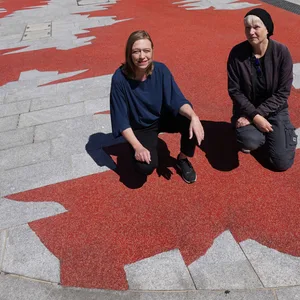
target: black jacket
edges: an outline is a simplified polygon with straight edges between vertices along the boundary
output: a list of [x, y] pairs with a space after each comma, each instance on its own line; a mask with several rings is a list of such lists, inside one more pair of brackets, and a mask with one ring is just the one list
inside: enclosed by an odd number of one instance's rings
[[252, 73], [255, 71], [251, 57], [253, 57], [252, 51], [252, 47], [247, 40], [235, 46], [230, 52], [227, 64], [228, 80], [228, 91], [233, 103], [233, 118], [237, 119], [241, 116], [245, 116], [252, 120], [257, 113], [265, 117], [275, 114], [279, 111], [288, 107], [287, 102], [290, 92], [293, 79], [293, 63], [288, 47], [273, 40], [269, 40], [268, 47], [266, 51], [264, 60], [267, 91], [268, 98], [255, 107], [253, 103], [254, 94]]

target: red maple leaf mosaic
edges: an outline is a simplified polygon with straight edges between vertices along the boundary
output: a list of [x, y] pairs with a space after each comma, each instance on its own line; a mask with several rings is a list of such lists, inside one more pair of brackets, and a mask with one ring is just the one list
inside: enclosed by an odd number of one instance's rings
[[[123, 59], [124, 45], [130, 32], [142, 28], [149, 31], [155, 43], [155, 59], [166, 63], [170, 68], [183, 92], [192, 102], [201, 119], [212, 120], [203, 123], [207, 132], [205, 142], [193, 160], [198, 176], [198, 182], [188, 186], [175, 173], [169, 181], [153, 173], [141, 188], [135, 189], [124, 183], [123, 179], [132, 175], [126, 161], [126, 155], [110, 149], [112, 155], [117, 155], [118, 164], [123, 165], [122, 174], [110, 171], [73, 180], [9, 196], [10, 199], [26, 201], [57, 201], [69, 211], [63, 214], [30, 223], [31, 227], [46, 246], [61, 261], [61, 279], [63, 285], [111, 289], [127, 289], [124, 265], [177, 247], [188, 265], [206, 252], [215, 238], [228, 228], [238, 241], [253, 239], [267, 246], [300, 257], [299, 194], [300, 163], [298, 152], [293, 168], [283, 173], [277, 173], [264, 168], [251, 156], [242, 155], [238, 158], [233, 148], [227, 121], [230, 117], [231, 105], [226, 88], [226, 60], [231, 46], [244, 39], [242, 19], [246, 10], [230, 11], [186, 11], [173, 5], [171, 1], [140, 1], [137, 6], [134, 1], [121, 1], [110, 10], [109, 14], [124, 18], [134, 17], [131, 21], [102, 28], [90, 30], [97, 38], [92, 45], [66, 51], [60, 51], [53, 49], [37, 51], [33, 57], [32, 52], [7, 56], [6, 69], [8, 76], [2, 83], [17, 79], [21, 71], [32, 69], [67, 72], [85, 69], [90, 69], [76, 79], [113, 73]], [[290, 20], [276, 27], [276, 37], [289, 46], [295, 62], [300, 60], [297, 26], [289, 27], [290, 23], [299, 21], [297, 16], [273, 7], [267, 6], [276, 23], [282, 20]], [[300, 117], [299, 93], [293, 90], [290, 98], [291, 118], [299, 128]], [[177, 157], [179, 135], [164, 135], [163, 139], [167, 144], [172, 157]], [[7, 61], [14, 66], [8, 72]], [[172, 159], [168, 158], [168, 162], [172, 165]]]

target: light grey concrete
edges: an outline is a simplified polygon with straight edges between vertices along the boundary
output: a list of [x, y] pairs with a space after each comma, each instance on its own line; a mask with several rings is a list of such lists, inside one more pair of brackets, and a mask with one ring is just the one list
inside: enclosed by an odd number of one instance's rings
[[[20, 102], [16, 102], [12, 103], [2, 104], [0, 106], [0, 118], [3, 117], [15, 115], [28, 112], [30, 107], [30, 101], [22, 101]], [[5, 99], [6, 102], [7, 97], [9, 97], [8, 95]]]
[[[9, 54], [49, 48], [53, 48], [65, 50], [83, 46], [89, 44], [91, 40], [96, 38], [87, 32], [89, 36], [81, 38], [79, 35], [84, 29], [93, 28], [98, 28], [104, 26], [109, 26], [129, 19], [117, 20], [116, 16], [89, 17], [89, 14], [80, 14], [82, 13], [109, 9], [110, 6], [116, 3], [116, 1], [110, 1], [107, 7], [107, 3], [103, 4], [95, 4], [79, 6], [76, 0], [66, 0], [62, 1], [58, 0], [50, 0], [46, 5], [42, 5], [39, 7], [27, 9], [26, 8], [12, 13], [9, 17], [5, 17], [0, 20], [0, 25], [4, 32], [6, 28], [8, 28], [13, 24], [23, 24], [23, 30], [21, 27], [18, 31], [14, 31], [14, 38], [12, 38], [10, 44], [4, 44], [1, 49], [8, 49], [10, 48], [25, 47], [17, 50], [12, 50]], [[25, 28], [25, 24], [39, 24], [52, 21], [52, 37], [47, 39], [47, 42], [43, 43], [35, 36], [34, 39], [24, 40], [20, 41], [20, 37], [17, 37], [17, 33], [23, 33]], [[43, 27], [40, 25], [36, 25], [38, 31], [34, 31], [28, 32], [34, 34], [43, 31]], [[60, 26], [58, 30], [56, 26], [64, 24], [77, 24], [70, 31], [70, 26]]]
[[80, 93], [84, 94], [89, 93], [88, 90], [95, 91], [93, 90], [97, 90], [100, 88], [110, 88], [112, 75], [110, 74], [111, 75], [106, 75], [78, 80], [67, 82], [62, 83], [58, 84], [57, 89], [57, 93], [59, 94], [63, 93], [68, 93], [73, 94]]
[[29, 144], [33, 142], [33, 128], [25, 128], [21, 129], [18, 129], [9, 131], [1, 132], [0, 133], [0, 150], [8, 149], [10, 148], [24, 145]]
[[68, 137], [69, 135], [77, 133], [78, 136], [87, 136], [94, 133], [94, 120], [93, 116], [82, 116], [74, 118], [53, 122], [36, 126], [35, 130], [35, 134], [34, 138], [35, 142], [43, 141], [58, 138]]
[[60, 262], [42, 243], [36, 234], [35, 234], [27, 224], [8, 230], [8, 235], [6, 241], [6, 245], [2, 267], [2, 271], [9, 273], [16, 274], [32, 278], [53, 282], [60, 282]]
[[4, 252], [6, 244], [7, 235], [7, 231], [5, 230], [1, 230], [0, 228], [0, 273], [2, 269], [2, 267], [4, 256]]
[[[80, 177], [107, 171], [110, 169], [106, 166], [98, 166], [96, 162], [92, 159], [90, 155], [86, 153], [82, 153], [78, 154], [74, 154], [71, 156], [72, 164], [72, 168], [74, 177], [76, 178]], [[116, 168], [116, 165], [112, 163], [111, 168]], [[102, 150], [98, 150], [102, 152], [104, 151]]]
[[69, 104], [69, 99], [67, 95], [55, 95], [57, 96], [47, 97], [43, 97], [32, 99], [30, 109], [30, 111], [33, 111], [45, 109]]
[[188, 266], [189, 270], [197, 288], [198, 289], [236, 289], [257, 288], [261, 288], [262, 284], [251, 266], [237, 242], [235, 240], [230, 231], [226, 231], [215, 239], [212, 246], [207, 250], [206, 254]]
[[28, 166], [21, 167], [1, 172], [0, 173], [0, 196], [3, 196], [23, 191], [30, 189], [36, 188], [55, 183], [71, 179], [73, 179], [71, 163], [70, 157], [65, 157], [60, 159], [52, 160], [35, 164]]
[[65, 105], [57, 107], [36, 111], [25, 113], [20, 115], [19, 126], [20, 128], [32, 126], [41, 124], [48, 123], [60, 120], [77, 117], [83, 115], [84, 115], [84, 107], [83, 103], [74, 103], [76, 104]]
[[[19, 118], [19, 115], [14, 115], [12, 116], [11, 116], [0, 118], [0, 132], [16, 129], [17, 127], [18, 122]], [[1, 164], [1, 160], [0, 162]]]
[[11, 227], [16, 226], [22, 225], [33, 221], [52, 216], [66, 212], [66, 210], [61, 204], [54, 202], [24, 202], [11, 200], [3, 198], [0, 198], [0, 230]]
[[[92, 100], [99, 100], [104, 97], [108, 97], [110, 92], [110, 86], [104, 86], [90, 87], [86, 84], [83, 85], [87, 88], [83, 89], [81, 89], [77, 90], [77, 89], [70, 91], [69, 98], [70, 96], [70, 103], [74, 103], [83, 101]], [[110, 78], [107, 79], [110, 81]]]
[[15, 168], [32, 164], [51, 159], [50, 154], [50, 141], [47, 142], [35, 143], [21, 146], [5, 150], [0, 151], [0, 170], [6, 170]]
[[295, 131], [298, 137], [297, 142], [297, 144], [296, 148], [299, 149], [300, 147], [300, 128], [297, 128], [299, 129], [295, 129], [297, 130]]
[[93, 116], [94, 124], [95, 124], [94, 129], [95, 127], [96, 132], [100, 132], [103, 133], [108, 134], [112, 132], [111, 121], [111, 119], [110, 114], [97, 114]]
[[285, 254], [273, 249], [271, 249], [258, 243], [258, 242], [251, 240], [246, 240], [240, 244], [245, 254], [249, 260], [259, 277], [265, 287], [291, 286], [296, 285], [300, 285], [300, 258]]
[[51, 36], [51, 32], [48, 28], [47, 30], [33, 31], [26, 31], [23, 36], [22, 41], [37, 40], [37, 39], [46, 38], [50, 38]]
[[75, 132], [76, 133], [71, 133], [67, 136], [52, 139], [51, 142], [52, 145], [51, 154], [53, 157], [68, 156], [72, 154], [81, 153], [82, 153], [86, 152], [85, 148], [89, 140], [89, 138], [90, 134], [84, 135], [79, 135]]
[[172, 291], [166, 292], [135, 292], [131, 291], [125, 292], [119, 292], [95, 290], [62, 289], [58, 287], [53, 289], [52, 290], [47, 300], [277, 300], [272, 291], [262, 291], [258, 290], [248, 291], [229, 291], [229, 293], [224, 291], [188, 291], [182, 292], [178, 291], [176, 292]]
[[173, 2], [173, 4], [179, 4], [179, 7], [183, 7], [187, 10], [202, 10], [211, 8], [211, 7], [217, 10], [234, 10], [248, 8], [255, 6], [258, 4], [253, 4], [246, 2], [237, 2], [233, 0], [206, 0], [198, 1], [184, 0], [177, 2]]
[[[57, 87], [56, 85], [37, 87], [37, 81], [33, 79], [33, 82], [31, 81], [19, 81], [9, 84], [6, 85], [6, 90], [8, 90], [7, 95], [4, 100], [4, 103], [7, 103], [18, 102], [35, 98], [42, 97], [48, 97], [52, 95], [56, 95], [56, 91]], [[27, 86], [29, 82], [31, 86], [27, 87]], [[22, 85], [25, 85], [25, 88], [22, 88]]]
[[55, 287], [51, 292], [47, 299], [48, 300], [135, 300], [140, 299], [140, 295], [136, 293], [125, 292], [109, 291], [102, 290], [80, 289], [71, 288]]
[[[293, 65], [293, 85], [296, 89], [300, 89], [300, 63], [297, 63]], [[300, 2], [299, 0], [296, 1], [299, 1]], [[299, 4], [300, 6], [300, 3]]]
[[295, 287], [281, 288], [276, 290], [277, 300], [300, 300], [300, 286]]
[[106, 98], [101, 98], [93, 100], [88, 100], [84, 102], [85, 104], [85, 110], [86, 114], [93, 114], [99, 112], [106, 111], [110, 109], [110, 102], [109, 97], [104, 97]]
[[51, 284], [47, 284], [13, 276], [0, 274], [0, 299], [3, 300], [46, 300], [51, 290], [53, 289], [54, 285]]
[[134, 263], [130, 264], [124, 266], [129, 287], [132, 290], [191, 290], [196, 289], [179, 250], [175, 249], [170, 251], [158, 254], [149, 258], [144, 259]]
[[28, 24], [26, 27], [26, 32], [34, 31], [47, 30], [51, 29], [51, 22], [45, 22], [43, 23], [38, 23]]

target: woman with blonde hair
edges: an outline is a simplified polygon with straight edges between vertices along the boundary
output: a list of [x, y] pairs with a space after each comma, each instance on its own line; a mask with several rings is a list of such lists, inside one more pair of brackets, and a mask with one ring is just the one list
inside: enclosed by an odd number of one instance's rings
[[172, 75], [168, 68], [162, 63], [153, 61], [153, 43], [151, 37], [147, 32], [140, 30], [132, 33], [129, 37], [127, 41], [125, 53], [125, 61], [123, 65], [117, 69], [113, 76], [112, 81], [110, 99], [110, 109], [113, 135], [116, 137], [122, 135], [131, 146], [133, 151], [133, 162], [138, 172], [147, 175], [151, 174], [158, 165], [158, 155], [157, 151], [158, 135], [161, 132], [181, 132], [180, 152], [177, 157], [177, 165], [181, 172], [182, 178], [188, 183], [196, 182], [196, 173], [187, 157], [193, 157], [196, 145], [200, 145], [204, 137], [204, 132], [200, 121], [193, 109], [190, 102], [183, 96]]

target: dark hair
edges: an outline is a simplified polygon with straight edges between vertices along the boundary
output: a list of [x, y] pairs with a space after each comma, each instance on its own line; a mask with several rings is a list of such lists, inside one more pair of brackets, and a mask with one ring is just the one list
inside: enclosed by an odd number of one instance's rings
[[[132, 33], [130, 35], [127, 41], [125, 51], [125, 61], [122, 65], [122, 70], [125, 75], [130, 78], [134, 79], [135, 77], [135, 67], [132, 61], [132, 56], [131, 58], [133, 44], [138, 40], [144, 39], [148, 39], [151, 43], [152, 50], [153, 48], [153, 44], [152, 40], [150, 36], [147, 32], [143, 30], [139, 30]], [[152, 74], [153, 68], [153, 62], [151, 62], [145, 72], [147, 76]]]

